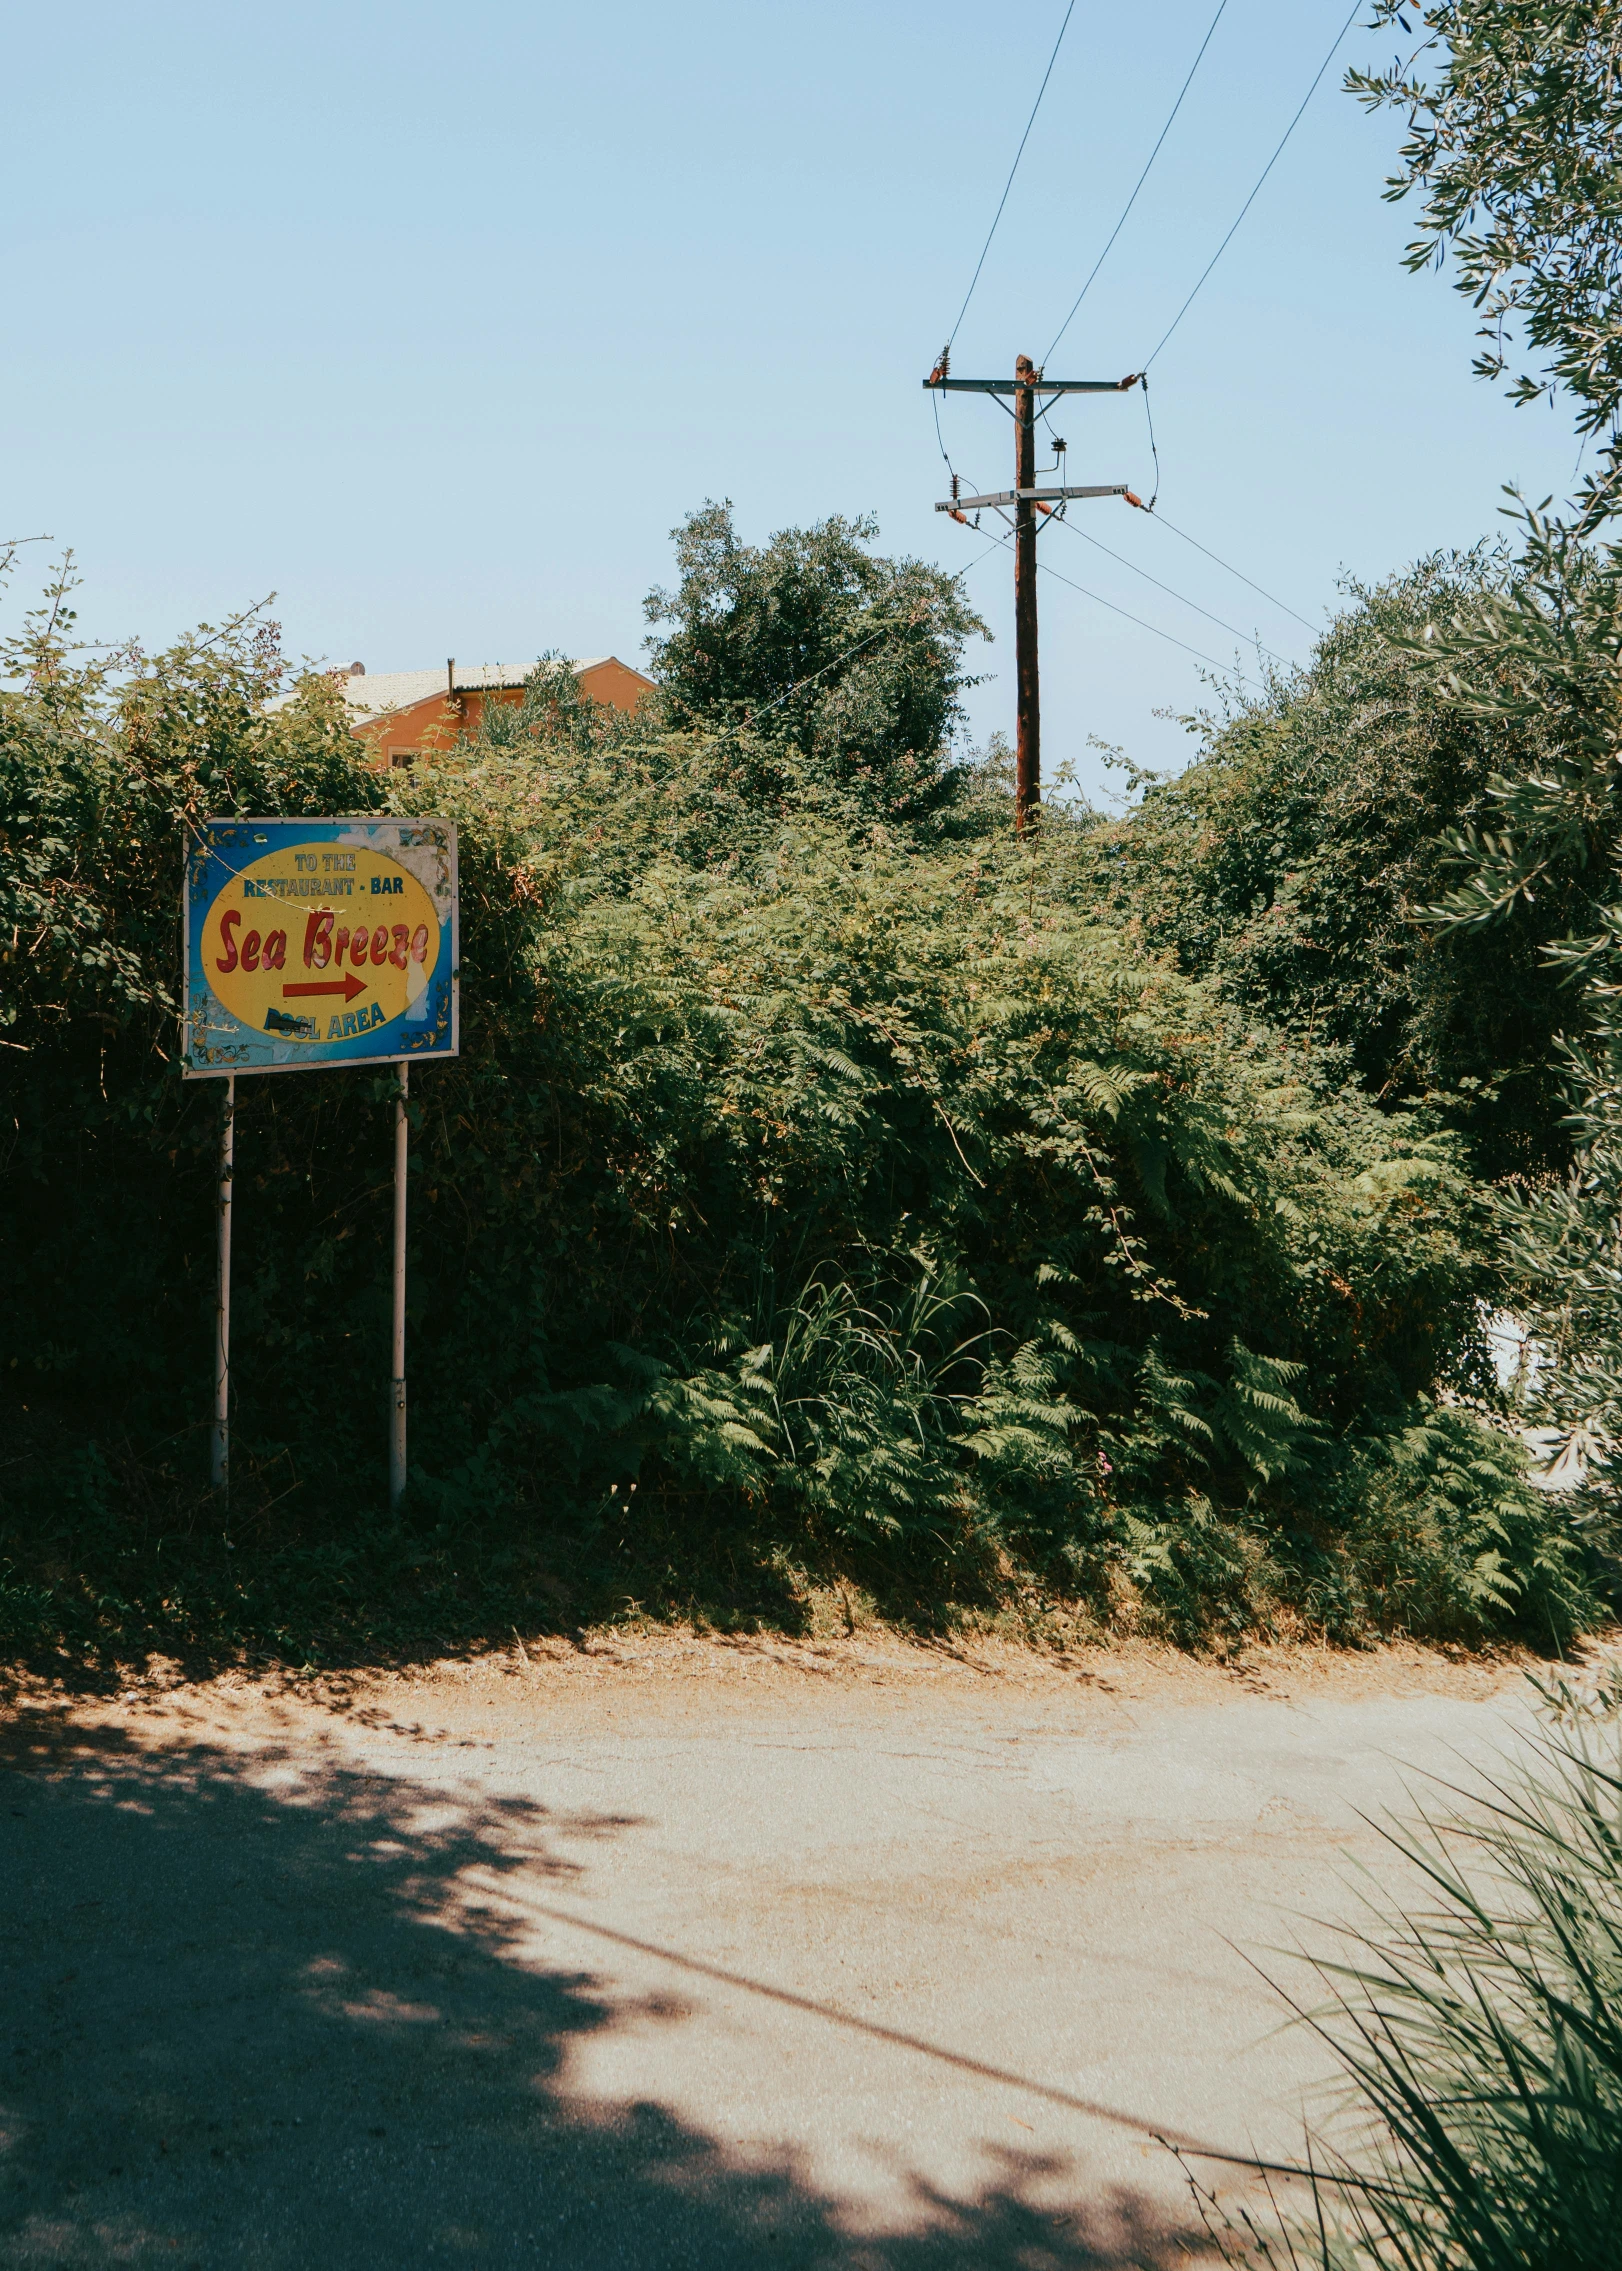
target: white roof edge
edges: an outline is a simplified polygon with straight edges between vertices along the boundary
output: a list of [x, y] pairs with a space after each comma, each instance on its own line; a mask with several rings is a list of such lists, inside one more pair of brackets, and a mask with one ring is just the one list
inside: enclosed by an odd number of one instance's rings
[[[462, 692], [508, 690], [523, 686], [537, 667], [536, 661], [520, 665], [497, 664], [456, 666], [453, 689], [447, 689], [446, 668], [351, 675], [339, 665], [334, 671], [347, 706], [372, 722], [451, 690]], [[651, 686], [649, 675], [614, 654], [572, 659], [568, 665], [578, 676], [612, 663]], [[266, 708], [278, 709], [293, 699], [290, 691], [273, 697]]]
[[[448, 689], [446, 668], [352, 675], [341, 670], [337, 673], [347, 706], [374, 719], [402, 710], [438, 694], [517, 689], [525, 684], [537, 667], [535, 660], [521, 664], [457, 665]], [[578, 676], [611, 663], [645, 680], [647, 675], [612, 654], [572, 659], [568, 665]]]

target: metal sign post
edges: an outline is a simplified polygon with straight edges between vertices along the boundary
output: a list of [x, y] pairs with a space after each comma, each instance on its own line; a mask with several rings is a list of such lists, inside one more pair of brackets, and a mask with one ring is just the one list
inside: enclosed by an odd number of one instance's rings
[[227, 1076], [220, 1139], [217, 1214], [217, 1279], [214, 1412], [211, 1448], [211, 1483], [216, 1494], [227, 1495], [229, 1482], [229, 1408], [231, 1252], [234, 1141], [235, 1076]]
[[318, 819], [220, 819], [201, 822], [188, 849], [185, 901], [182, 1077], [226, 1080], [220, 1153], [214, 1414], [210, 1462], [214, 1488], [224, 1494], [229, 1482], [230, 1285], [235, 1075], [385, 1063], [397, 1065], [389, 1464], [389, 1504], [397, 1505], [406, 1483], [405, 1315], [409, 1064], [459, 1054], [457, 841], [455, 827], [438, 819], [361, 817]]
[[391, 1511], [397, 1507], [406, 1483], [407, 1412], [405, 1366], [407, 1182], [408, 1163], [408, 1113], [409, 1064], [398, 1065], [398, 1091], [395, 1103], [394, 1218], [391, 1416], [389, 1463], [389, 1495]]

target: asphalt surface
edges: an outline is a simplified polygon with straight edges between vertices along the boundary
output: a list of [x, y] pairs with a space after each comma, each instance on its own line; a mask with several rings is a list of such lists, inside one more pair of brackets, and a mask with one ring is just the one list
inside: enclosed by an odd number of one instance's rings
[[854, 1644], [844, 1651], [657, 1649], [376, 1680], [334, 1699], [219, 1684], [94, 1706], [23, 1699], [8, 1713], [0, 1755], [0, 2264], [314, 2267], [506, 2264], [1058, 2271], [1186, 2263], [1204, 2239], [1175, 2146], [1225, 2195], [1245, 2180], [1210, 2153], [1293, 2156], [1323, 2064], [1310, 2038], [1290, 2030], [1252, 1958], [1290, 1941], [1294, 1919], [1349, 1909], [1348, 1865], [1380, 1856], [1365, 1814], [1402, 1801], [1404, 1776], [1493, 1756], [1525, 1714], [1515, 1677], [1390, 1665], [1252, 1679], [1101, 1658], [1083, 1675]]

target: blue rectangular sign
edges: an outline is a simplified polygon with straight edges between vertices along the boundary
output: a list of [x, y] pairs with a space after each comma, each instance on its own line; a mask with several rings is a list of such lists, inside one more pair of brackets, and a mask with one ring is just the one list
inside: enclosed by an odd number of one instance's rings
[[457, 845], [455, 827], [439, 819], [359, 817], [327, 819], [210, 819], [199, 825], [188, 848], [184, 905], [183, 1075], [192, 1078], [455, 1056], [459, 1049]]

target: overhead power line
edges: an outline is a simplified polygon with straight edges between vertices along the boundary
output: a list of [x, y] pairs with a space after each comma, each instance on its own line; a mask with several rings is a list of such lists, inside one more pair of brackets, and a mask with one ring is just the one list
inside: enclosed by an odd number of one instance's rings
[[1144, 508], [1154, 522], [1176, 535], [1250, 588], [1301, 625], [1315, 636], [1321, 635], [1322, 626], [1313, 624], [1306, 618], [1186, 532], [1169, 522], [1158, 509]]
[[1075, 0], [1069, 0], [1058, 34], [999, 201], [963, 302], [947, 340], [948, 351], [967, 311], [1009, 196], [1023, 153], [1042, 101], [1074, 10]]
[[1114, 227], [1059, 330], [1043, 358], [1044, 366], [1052, 356], [1079, 310], [1115, 242], [1120, 234], [1188, 92], [1196, 73], [1225, 10], [1228, 0], [1219, 0], [1219, 4], [1161, 131]]
[[[750, 713], [749, 723], [774, 711], [817, 680], [863, 651], [895, 628], [916, 626], [924, 617], [915, 607], [907, 614], [885, 618], [860, 641], [838, 654], [816, 670], [795, 681], [779, 695]], [[986, 550], [948, 580], [953, 583], [959, 582], [1004, 542], [998, 537]]]
[[991, 552], [1004, 546], [1006, 540], [1000, 536], [994, 539], [989, 546], [964, 568], [956, 572], [951, 581], [958, 582], [990, 557]]
[[1163, 640], [1176, 646], [1218, 670], [1231, 668], [1245, 685], [1261, 690], [1235, 666], [1224, 664], [1144, 619], [1064, 575], [1046, 562], [1040, 562], [1041, 569], [1086, 597]]
[[1302, 101], [1232, 225], [1163, 336], [1143, 365], [1143, 370], [1149, 369], [1177, 329], [1235, 235], [1296, 128], [1318, 86], [1357, 15], [1364, 0], [1354, 0], [1354, 4], [1314, 76]]
[[[1039, 563], [1040, 569], [1092, 601], [1220, 671], [1234, 666], [1226, 665], [1182, 640], [1066, 576], [1043, 561]], [[1234, 673], [1242, 683], [1257, 691], [1265, 691], [1235, 668]], [[1000, 548], [1007, 548], [1012, 540], [1004, 538], [996, 540]]]
[[1133, 561], [1104, 544], [1074, 522], [1060, 518], [1058, 524], [1073, 533], [1183, 605], [1190, 608], [1232, 635], [1254, 645], [1271, 660], [1291, 668], [1289, 658], [1277, 653], [1253, 634], [1244, 632], [1146, 571]]

